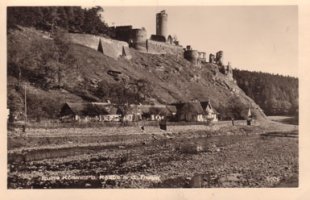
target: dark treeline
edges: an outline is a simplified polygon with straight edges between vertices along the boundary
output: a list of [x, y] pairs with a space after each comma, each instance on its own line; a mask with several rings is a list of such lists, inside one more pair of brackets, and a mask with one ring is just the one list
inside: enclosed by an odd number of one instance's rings
[[234, 69], [234, 77], [236, 80], [239, 87], [261, 107], [267, 115], [298, 115], [298, 79], [293, 77], [272, 74], [259, 72], [253, 72], [242, 70]]
[[47, 31], [52, 31], [55, 27], [62, 28], [71, 32], [77, 33], [102, 34], [109, 35], [109, 29], [107, 24], [102, 20], [101, 13], [103, 12], [103, 8], [99, 6], [87, 9], [76, 6], [76, 7], [69, 6], [65, 7], [54, 6], [50, 7], [7, 7], [7, 14], [8, 28], [13, 28], [19, 25], [29, 27], [35, 27], [35, 28]]

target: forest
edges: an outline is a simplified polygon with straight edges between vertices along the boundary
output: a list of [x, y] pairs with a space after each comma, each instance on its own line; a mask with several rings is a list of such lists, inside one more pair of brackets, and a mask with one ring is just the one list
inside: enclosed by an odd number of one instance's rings
[[251, 72], [251, 71], [235, 69], [233, 72], [234, 78], [237, 82], [238, 86], [250, 97], [263, 109], [266, 115], [298, 115], [298, 79], [294, 77], [280, 75], [276, 75], [267, 73], [259, 72]]
[[19, 25], [26, 27], [34, 27], [41, 30], [49, 31], [53, 31], [55, 27], [61, 28], [69, 32], [76, 33], [85, 33], [98, 35], [100, 34], [109, 36], [109, 30], [108, 26], [104, 21], [102, 17], [103, 9], [102, 7], [98, 6], [90, 8], [83, 8], [76, 6], [50, 6], [48, 7], [8, 7], [7, 12], [8, 16], [7, 19], [8, 28], [13, 28]]

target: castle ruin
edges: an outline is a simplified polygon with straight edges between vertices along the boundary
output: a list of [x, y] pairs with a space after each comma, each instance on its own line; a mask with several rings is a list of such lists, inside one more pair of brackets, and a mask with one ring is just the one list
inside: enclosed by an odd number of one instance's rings
[[[110, 39], [98, 36], [90, 36], [86, 34], [78, 35], [80, 34], [70, 34], [72, 41], [79, 44], [93, 48], [108, 56], [115, 58], [122, 57], [127, 59], [131, 59], [129, 47], [141, 52], [153, 54], [171, 54], [183, 57], [195, 66], [201, 67], [201, 63], [207, 63], [206, 57], [206, 53], [194, 49], [188, 44], [185, 49], [179, 42], [176, 38], [168, 34], [168, 15], [165, 10], [163, 10], [156, 14], [156, 34], [152, 34], [148, 39], [146, 28], [135, 28], [131, 25], [111, 27], [112, 39]], [[209, 63], [215, 64], [219, 66], [219, 71], [223, 74], [227, 75], [232, 80], [232, 69], [230, 65], [225, 66], [223, 59], [223, 51], [219, 51], [215, 54], [209, 54]]]
[[222, 66], [223, 66], [223, 51], [221, 51], [223, 50], [219, 51], [216, 53], [215, 62], [217, 65]]
[[215, 55], [213, 54], [209, 54], [209, 63], [211, 63], [215, 64]]

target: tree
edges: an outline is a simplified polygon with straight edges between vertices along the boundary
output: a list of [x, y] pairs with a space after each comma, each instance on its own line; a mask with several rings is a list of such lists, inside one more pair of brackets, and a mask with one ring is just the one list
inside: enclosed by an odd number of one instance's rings
[[57, 10], [57, 20], [56, 22], [57, 26], [58, 26], [64, 29], [68, 30], [69, 22], [68, 16], [66, 11], [65, 7], [58, 7]]
[[252, 72], [244, 70], [239, 70], [235, 69], [233, 74], [240, 88], [260, 106], [264, 111], [268, 115], [281, 115], [294, 114], [293, 109], [296, 113], [296, 108], [298, 108], [298, 79], [293, 77], [277, 75], [260, 72]]
[[53, 6], [48, 7], [8, 7], [8, 28], [14, 28], [18, 25], [24, 26], [35, 27], [44, 30], [53, 32], [56, 27], [65, 29], [71, 32], [82, 32], [93, 34], [109, 34], [109, 29], [106, 23], [103, 21], [102, 16], [103, 8], [99, 6], [94, 7], [89, 9], [82, 9], [81, 7], [73, 6], [75, 7]]
[[69, 25], [72, 25], [73, 28], [69, 30], [71, 31], [74, 32], [80, 32], [84, 33], [85, 31], [83, 30], [85, 18], [85, 10], [84, 10], [79, 7], [75, 7], [73, 8], [74, 14], [74, 21]]
[[8, 97], [7, 104], [10, 111], [9, 116], [9, 121], [12, 122], [13, 122], [18, 115], [18, 113], [22, 112], [24, 107], [24, 103], [23, 98], [16, 90], [12, 89], [8, 91]]

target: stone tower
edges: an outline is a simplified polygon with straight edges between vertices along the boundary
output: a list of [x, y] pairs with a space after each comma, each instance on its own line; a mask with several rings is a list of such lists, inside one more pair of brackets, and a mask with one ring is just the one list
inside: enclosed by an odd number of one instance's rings
[[213, 54], [209, 54], [209, 63], [215, 63], [215, 55]]
[[168, 16], [165, 10], [162, 10], [162, 11], [156, 14], [156, 35], [160, 35], [166, 38], [167, 38], [167, 22]]
[[223, 66], [223, 51], [218, 51], [216, 54], [216, 59], [215, 57], [216, 64], [220, 65], [218, 66]]
[[185, 50], [184, 53], [184, 58], [191, 62], [193, 64], [197, 66], [199, 63], [199, 52], [197, 50], [193, 50], [190, 45], [188, 45]]

